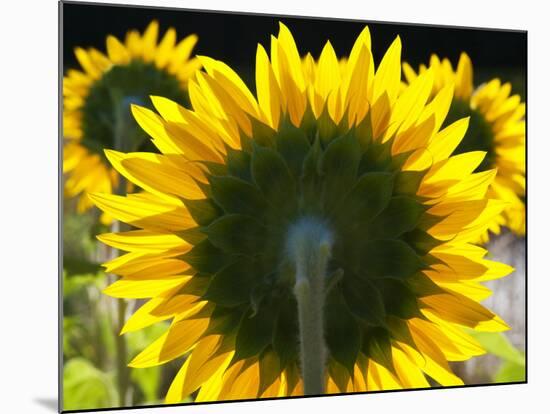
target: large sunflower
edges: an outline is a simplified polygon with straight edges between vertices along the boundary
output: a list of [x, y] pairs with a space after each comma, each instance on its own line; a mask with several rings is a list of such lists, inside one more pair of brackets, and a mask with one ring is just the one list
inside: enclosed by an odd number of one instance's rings
[[[107, 55], [94, 48], [85, 49], [77, 47], [74, 53], [83, 70], [69, 69], [63, 80], [63, 129], [64, 133], [63, 170], [66, 175], [64, 190], [66, 197], [78, 197], [77, 210], [82, 213], [93, 205], [84, 193], [91, 192], [111, 193], [116, 187], [118, 180], [117, 175], [109, 166], [103, 154], [103, 148], [117, 148], [121, 150], [137, 150], [147, 138], [144, 133], [130, 124], [131, 116], [128, 109], [131, 102], [146, 104], [150, 93], [161, 94], [179, 102], [183, 101], [188, 79], [196, 69], [200, 68], [200, 63], [196, 58], [188, 59], [197, 40], [197, 35], [190, 35], [176, 44], [176, 30], [170, 27], [157, 45], [159, 26], [157, 21], [152, 21], [141, 36], [137, 30], [128, 31], [124, 44], [111, 34], [106, 38]], [[109, 221], [104, 214], [103, 221]]]
[[[448, 125], [463, 117], [470, 117], [469, 127], [463, 140], [452, 153], [459, 154], [471, 151], [486, 151], [487, 155], [476, 171], [494, 169], [498, 170], [495, 179], [489, 187], [489, 197], [503, 200], [509, 203], [500, 215], [495, 218], [487, 230], [499, 235], [501, 226], [506, 226], [519, 235], [525, 235], [525, 130], [525, 106], [519, 95], [511, 95], [511, 83], [503, 83], [498, 77], [474, 89], [472, 62], [466, 53], [462, 53], [455, 71], [447, 57], [441, 60], [435, 55], [431, 56], [429, 67], [434, 73], [434, 83], [432, 89], [432, 97], [448, 84], [455, 84], [454, 98], [443, 126]], [[409, 84], [417, 78], [417, 73], [405, 62], [402, 69]], [[423, 73], [429, 68], [420, 64], [419, 73]], [[488, 231], [482, 235], [482, 241], [488, 241]]]
[[90, 195], [96, 206], [138, 229], [98, 236], [101, 241], [127, 253], [105, 264], [107, 270], [123, 277], [104, 291], [113, 297], [150, 299], [128, 319], [121, 333], [138, 330], [160, 321], [171, 320], [168, 331], [134, 358], [128, 366], [138, 368], [162, 364], [188, 355], [165, 397], [172, 404], [197, 391], [195, 401], [204, 401], [420, 387], [431, 385], [427, 377], [444, 386], [463, 384], [447, 365], [485, 352], [461, 327], [484, 331], [499, 331], [509, 329], [501, 319], [478, 303], [491, 293], [480, 282], [506, 275], [511, 267], [484, 259], [486, 250], [472, 244], [503, 207], [503, 202], [485, 197], [496, 171], [474, 172], [486, 155], [479, 151], [450, 156], [463, 137], [469, 122], [463, 118], [440, 131], [453, 96], [453, 85], [445, 87], [428, 103], [434, 80], [433, 70], [426, 71], [400, 94], [401, 42], [397, 37], [375, 71], [368, 27], [359, 35], [342, 71], [329, 41], [315, 64], [303, 64], [290, 31], [281, 23], [279, 35], [271, 38], [271, 56], [258, 44], [256, 59], [256, 97], [225, 63], [200, 56], [204, 69], [188, 84], [193, 111], [162, 97], [151, 97], [157, 112], [133, 105], [133, 115], [163, 154], [107, 152], [110, 162], [123, 175], [145, 191], [123, 197], [109, 194]]

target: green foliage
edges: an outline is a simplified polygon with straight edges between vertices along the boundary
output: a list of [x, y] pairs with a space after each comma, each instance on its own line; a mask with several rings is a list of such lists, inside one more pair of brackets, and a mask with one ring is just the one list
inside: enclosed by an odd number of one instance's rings
[[476, 339], [488, 353], [492, 354], [500, 358], [502, 362], [498, 370], [493, 378], [493, 382], [519, 382], [525, 380], [525, 353], [514, 347], [505, 335], [499, 332], [479, 332], [468, 329], [468, 333]]
[[89, 361], [83, 358], [77, 357], [71, 359], [64, 364], [63, 377], [63, 410], [69, 410], [113, 407], [119, 404], [113, 373], [105, 373], [98, 369]]
[[[144, 398], [139, 400], [148, 403], [156, 403], [160, 402], [159, 388], [162, 380], [162, 366], [139, 369], [132, 369], [130, 376], [132, 382], [137, 386]], [[156, 339], [161, 336], [166, 329], [167, 324], [161, 323], [143, 329], [139, 331], [126, 334], [129, 354], [134, 355], [141, 351]]]

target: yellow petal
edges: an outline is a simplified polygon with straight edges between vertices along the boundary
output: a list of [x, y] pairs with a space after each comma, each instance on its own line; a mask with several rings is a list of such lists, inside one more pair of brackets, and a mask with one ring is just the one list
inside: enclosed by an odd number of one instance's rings
[[170, 233], [158, 233], [146, 230], [134, 230], [130, 231], [117, 233], [107, 233], [96, 236], [100, 241], [108, 245], [125, 251], [151, 253], [178, 252], [182, 254], [190, 250], [192, 246], [186, 241], [174, 234]]
[[121, 65], [129, 63], [131, 58], [130, 54], [124, 45], [114, 36], [108, 35], [106, 43], [108, 55], [110, 60], [116, 64]]
[[372, 102], [376, 102], [380, 96], [385, 93], [388, 95], [389, 101], [392, 105], [394, 103], [399, 91], [401, 75], [401, 41], [398, 35], [386, 52], [375, 74], [373, 94], [370, 100]]
[[193, 319], [177, 321], [172, 324], [166, 333], [151, 344], [133, 359], [128, 366], [134, 368], [144, 368], [159, 365], [179, 357], [188, 352], [205, 331], [208, 326], [209, 318], [202, 318], [200, 319]]
[[276, 129], [278, 126], [280, 118], [280, 109], [281, 105], [280, 96], [280, 91], [268, 57], [266, 52], [262, 45], [258, 44], [256, 56], [256, 69], [255, 73], [256, 79], [256, 87], [259, 106], [269, 126]]
[[110, 214], [116, 219], [137, 227], [146, 228], [150, 230], [169, 231], [185, 230], [196, 226], [196, 224], [183, 204], [176, 204], [166, 199], [162, 200], [158, 198], [154, 199], [144, 197], [143, 194], [133, 194], [125, 197], [109, 194], [89, 194], [90, 199], [102, 210]]

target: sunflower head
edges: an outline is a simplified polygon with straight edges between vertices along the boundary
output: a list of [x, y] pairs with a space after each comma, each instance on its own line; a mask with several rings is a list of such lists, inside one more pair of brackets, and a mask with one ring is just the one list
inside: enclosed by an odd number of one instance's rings
[[485, 250], [472, 244], [502, 210], [503, 202], [487, 198], [487, 191], [496, 171], [474, 172], [486, 155], [479, 151], [451, 156], [465, 134], [469, 121], [463, 118], [441, 129], [453, 97], [453, 86], [445, 87], [431, 99], [435, 71], [427, 70], [400, 93], [401, 41], [397, 37], [375, 69], [368, 28], [364, 29], [342, 65], [328, 42], [317, 61], [302, 61], [291, 32], [281, 23], [279, 35], [271, 39], [271, 56], [259, 44], [256, 57], [256, 97], [238, 75], [223, 62], [200, 56], [205, 71], [197, 72], [189, 87], [192, 111], [162, 97], [151, 97], [156, 112], [134, 104], [132, 110], [135, 118], [162, 154], [108, 152], [109, 160], [122, 175], [145, 191], [125, 196], [91, 194], [96, 206], [137, 229], [126, 232], [100, 235], [101, 242], [129, 252], [106, 264], [107, 271], [123, 276], [104, 292], [115, 297], [150, 299], [126, 322], [124, 333], [164, 320], [172, 320], [167, 332], [129, 363], [136, 368], [156, 365], [187, 355], [167, 394], [166, 402], [177, 402], [199, 389], [196, 401], [218, 400], [304, 394], [304, 381], [312, 355], [304, 338], [316, 338], [321, 363], [321, 385], [327, 393], [430, 386], [427, 377], [444, 386], [463, 383], [450, 369], [447, 361], [462, 361], [484, 351], [461, 327], [491, 331], [508, 329], [503, 320], [477, 303], [491, 293], [478, 282], [510, 273], [510, 267], [484, 259]]
[[[168, 29], [160, 42], [157, 42], [159, 27], [158, 22], [152, 21], [141, 36], [137, 30], [129, 30], [123, 43], [111, 34], [106, 39], [106, 55], [95, 48], [85, 49], [78, 47], [74, 51], [82, 70], [69, 69], [63, 80], [63, 115], [65, 143], [64, 148], [64, 171], [67, 175], [65, 194], [69, 197], [79, 196], [83, 193], [99, 191], [110, 192], [117, 186], [118, 176], [109, 168], [103, 153], [103, 148], [116, 148], [123, 151], [140, 150], [154, 150], [142, 130], [135, 127], [129, 109], [131, 103], [148, 104], [148, 95], [153, 93], [165, 96], [178, 102], [184, 102], [186, 98], [187, 80], [200, 65], [196, 58], [188, 59], [198, 38], [193, 34], [176, 43], [176, 29]], [[79, 211], [87, 210], [91, 205], [87, 196], [79, 197], [77, 206]]]
[[[481, 164], [477, 167], [477, 171], [486, 171], [493, 168], [497, 169], [497, 175], [489, 190], [490, 197], [503, 200], [508, 203], [501, 215], [496, 217], [487, 230], [499, 235], [501, 226], [506, 226], [519, 235], [525, 235], [525, 124], [524, 120], [525, 106], [519, 95], [511, 95], [511, 85], [496, 78], [474, 90], [472, 62], [466, 53], [462, 53], [455, 70], [447, 57], [441, 60], [433, 54], [428, 67], [420, 64], [418, 75], [429, 69], [434, 72], [435, 79], [432, 91], [433, 96], [440, 90], [448, 85], [454, 84], [455, 90], [453, 100], [443, 126], [450, 124], [461, 118], [470, 117], [469, 127], [462, 141], [452, 154], [459, 154], [471, 151], [485, 151], [487, 155]], [[403, 70], [408, 84], [418, 76], [408, 63], [404, 63]], [[488, 232], [482, 235], [481, 241], [488, 241]]]

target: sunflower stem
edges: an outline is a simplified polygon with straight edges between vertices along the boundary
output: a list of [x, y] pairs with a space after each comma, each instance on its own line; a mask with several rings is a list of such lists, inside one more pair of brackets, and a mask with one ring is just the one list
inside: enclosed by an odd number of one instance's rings
[[[125, 406], [131, 403], [128, 399], [130, 382], [129, 371], [127, 365], [128, 353], [126, 337], [120, 334], [125, 322], [128, 303], [123, 299], [116, 299], [115, 343], [116, 353], [116, 366], [119, 401], [121, 406]], [[114, 149], [117, 151], [123, 151], [127, 150], [125, 143], [124, 136], [127, 132], [129, 111], [123, 100], [120, 100], [116, 107], [114, 127]], [[120, 195], [125, 195], [127, 187], [126, 179], [120, 175], [118, 177], [118, 183], [115, 189], [115, 194]], [[121, 223], [114, 219], [110, 228], [113, 233], [121, 231]], [[114, 257], [118, 256], [118, 250], [113, 247], [112, 254]]]
[[298, 306], [299, 331], [301, 368], [305, 395], [319, 395], [324, 393], [325, 383], [326, 348], [324, 336], [324, 318], [325, 286], [328, 261], [330, 257], [333, 242], [332, 235], [326, 224], [316, 219], [307, 217], [301, 219], [290, 229], [286, 244], [288, 255], [295, 267], [295, 281], [294, 292]]

